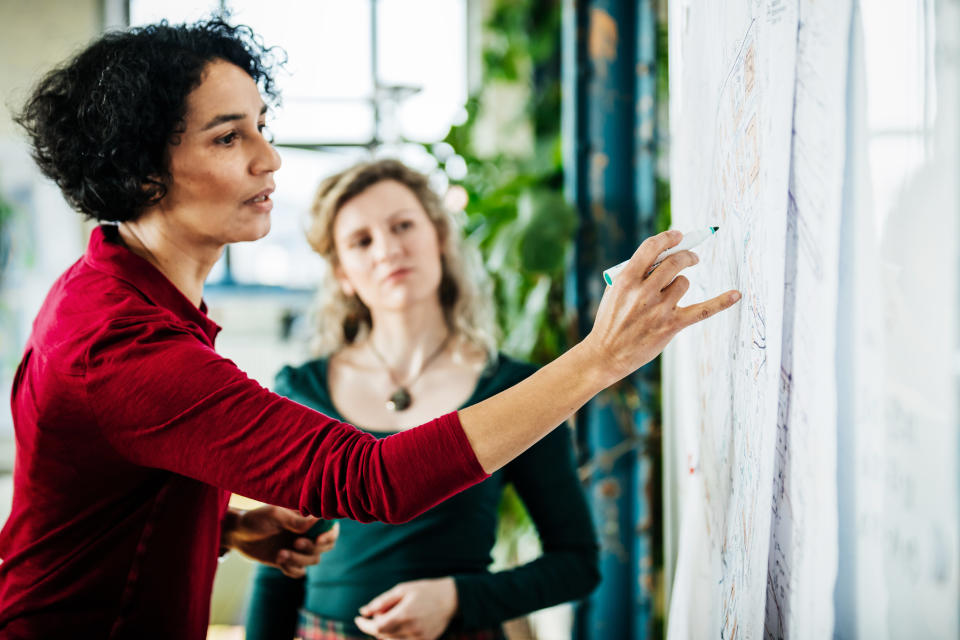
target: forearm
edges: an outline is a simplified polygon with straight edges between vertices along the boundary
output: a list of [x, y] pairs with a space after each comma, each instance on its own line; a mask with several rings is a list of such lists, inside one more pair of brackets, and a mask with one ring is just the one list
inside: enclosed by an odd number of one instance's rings
[[570, 417], [592, 397], [616, 380], [600, 367], [600, 359], [591, 353], [589, 346], [582, 342], [520, 383], [482, 402], [459, 411], [460, 422], [478, 460], [486, 473], [491, 474], [513, 459]]
[[529, 613], [565, 602], [578, 600], [588, 595], [599, 583], [600, 575], [597, 569], [596, 549], [550, 552], [523, 566], [495, 573], [460, 574], [453, 577], [456, 584], [459, 614], [463, 628], [467, 630], [487, 628]]

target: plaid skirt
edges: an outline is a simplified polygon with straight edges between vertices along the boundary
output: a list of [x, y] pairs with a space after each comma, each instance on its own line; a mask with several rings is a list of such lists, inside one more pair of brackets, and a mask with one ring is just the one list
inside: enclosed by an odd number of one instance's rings
[[[302, 609], [299, 613], [299, 621], [297, 635], [303, 640], [368, 640], [373, 637], [354, 631], [354, 624], [322, 618]], [[507, 640], [501, 628], [497, 628], [473, 631], [447, 631], [437, 640]]]

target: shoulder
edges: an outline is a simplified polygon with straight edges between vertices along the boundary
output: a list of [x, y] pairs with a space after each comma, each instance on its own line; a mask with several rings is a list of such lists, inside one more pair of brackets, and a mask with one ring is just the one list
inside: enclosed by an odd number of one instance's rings
[[130, 344], [130, 339], [154, 332], [158, 325], [177, 325], [177, 319], [173, 314], [153, 304], [133, 287], [121, 279], [86, 267], [82, 261], [78, 261], [53, 284], [34, 321], [31, 344], [34, 348], [79, 365], [93, 352], [104, 351], [111, 352]]
[[281, 388], [296, 389], [304, 385], [320, 383], [326, 385], [327, 370], [329, 359], [324, 357], [310, 360], [298, 365], [285, 365], [278, 372], [275, 379], [275, 385], [279, 394]]
[[289, 365], [285, 366], [277, 373], [273, 389], [278, 394], [314, 409], [329, 414], [332, 407], [329, 391], [328, 371], [329, 359], [325, 357], [311, 360], [296, 366]]

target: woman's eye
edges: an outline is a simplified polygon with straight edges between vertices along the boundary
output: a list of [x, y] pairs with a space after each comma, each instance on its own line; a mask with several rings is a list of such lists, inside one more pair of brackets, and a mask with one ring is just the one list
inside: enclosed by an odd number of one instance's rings
[[229, 145], [235, 140], [237, 136], [237, 132], [232, 132], [220, 137], [215, 140], [216, 143], [222, 145]]
[[411, 229], [413, 226], [413, 222], [408, 220], [398, 222], [395, 226], [396, 231], [405, 231]]
[[370, 237], [361, 237], [354, 240], [353, 246], [359, 248], [364, 248], [370, 245], [371, 241]]

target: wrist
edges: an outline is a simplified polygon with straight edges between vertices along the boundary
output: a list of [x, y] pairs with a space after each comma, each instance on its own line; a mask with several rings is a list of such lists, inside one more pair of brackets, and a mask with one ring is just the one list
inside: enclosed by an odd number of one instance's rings
[[611, 363], [609, 355], [595, 345], [595, 341], [589, 335], [572, 347], [561, 358], [570, 358], [570, 369], [577, 371], [577, 378], [585, 388], [585, 392], [590, 397], [611, 386], [620, 379]]
[[227, 549], [236, 548], [235, 535], [239, 528], [241, 519], [245, 511], [243, 510], [230, 507], [224, 515], [221, 524], [221, 528], [220, 545], [222, 549]]

